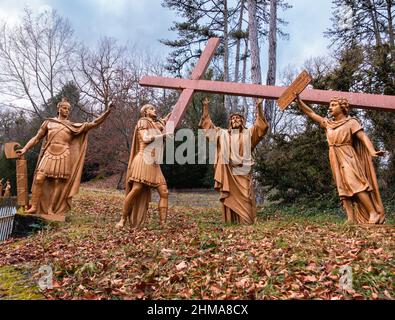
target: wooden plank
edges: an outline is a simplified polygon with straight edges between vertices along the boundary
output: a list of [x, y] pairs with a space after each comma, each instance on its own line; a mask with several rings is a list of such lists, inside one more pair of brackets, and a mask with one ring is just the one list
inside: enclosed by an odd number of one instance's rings
[[[174, 133], [175, 129], [184, 115], [186, 111], [188, 105], [192, 99], [194, 92], [194, 88], [186, 88], [182, 93], [172, 112], [172, 113], [166, 125], [165, 132], [168, 133]], [[207, 45], [204, 50], [196, 66], [192, 72], [190, 78], [193, 80], [197, 80], [203, 77], [205, 73], [216, 50], [220, 43], [220, 38], [210, 38]]]
[[216, 51], [220, 43], [220, 39], [218, 38], [210, 38], [206, 46], [199, 59], [197, 64], [193, 70], [190, 77], [191, 80], [199, 80], [205, 73], [209, 66], [210, 62]]
[[309, 74], [305, 69], [292, 83], [285, 91], [278, 100], [277, 103], [281, 110], [284, 111], [296, 98], [296, 94], [301, 94], [311, 82], [312, 80], [311, 76]]
[[5, 143], [5, 147], [4, 151], [7, 159], [15, 159], [19, 158], [19, 155], [16, 153], [15, 148], [17, 147], [21, 147], [19, 143], [15, 142], [8, 142], [10, 143]]
[[184, 115], [186, 111], [188, 105], [192, 99], [194, 93], [194, 89], [185, 89], [181, 94], [175, 106], [169, 119], [166, 124], [165, 132], [168, 133], [174, 133], [175, 129]]
[[[191, 89], [200, 92], [204, 92], [216, 94], [221, 94], [278, 100], [288, 87], [268, 86], [252, 84], [245, 84], [230, 82], [213, 81], [203, 80], [192, 80], [176, 78], [160, 77], [143, 77], [140, 81], [140, 85], [150, 87], [158, 87], [178, 90]], [[390, 96], [373, 94], [355, 93], [326, 90], [306, 89], [299, 95], [303, 100], [309, 103], [328, 105], [333, 97], [342, 97], [347, 98], [351, 106], [357, 108], [377, 110], [395, 112], [395, 96]]]

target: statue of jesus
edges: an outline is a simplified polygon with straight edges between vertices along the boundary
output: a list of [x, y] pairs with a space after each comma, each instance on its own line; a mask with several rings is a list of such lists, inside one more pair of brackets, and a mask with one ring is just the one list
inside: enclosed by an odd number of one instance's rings
[[229, 127], [226, 129], [222, 129], [214, 125], [209, 115], [209, 101], [206, 97], [203, 102], [203, 112], [199, 127], [206, 131], [206, 136], [213, 139], [216, 144], [215, 171], [214, 179], [215, 183], [214, 188], [220, 192], [220, 199], [222, 206], [223, 220], [227, 223], [236, 223], [249, 225], [255, 223], [256, 217], [255, 196], [253, 191], [252, 168], [253, 163], [252, 156], [252, 152], [265, 135], [269, 127], [264, 115], [262, 107], [263, 100], [258, 100], [256, 105], [257, 111], [256, 120], [252, 127], [246, 129], [244, 115], [237, 113], [231, 113], [229, 121]]

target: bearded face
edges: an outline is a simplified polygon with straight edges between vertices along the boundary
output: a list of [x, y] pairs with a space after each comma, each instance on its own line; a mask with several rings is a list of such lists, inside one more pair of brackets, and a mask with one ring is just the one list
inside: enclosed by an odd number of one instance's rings
[[244, 118], [241, 116], [237, 114], [233, 114], [235, 115], [231, 115], [230, 121], [230, 125], [232, 129], [240, 129], [244, 127]]

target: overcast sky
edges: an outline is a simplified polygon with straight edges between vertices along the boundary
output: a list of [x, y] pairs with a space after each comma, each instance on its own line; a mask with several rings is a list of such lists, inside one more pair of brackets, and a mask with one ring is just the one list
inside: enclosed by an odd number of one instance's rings
[[[79, 39], [92, 46], [101, 36], [110, 36], [118, 39], [123, 42], [129, 41], [140, 46], [145, 51], [152, 51], [155, 56], [162, 56], [169, 51], [167, 47], [159, 43], [158, 39], [175, 38], [175, 33], [168, 30], [176, 18], [173, 12], [161, 6], [161, 0], [28, 0], [0, 0], [0, 19], [13, 23], [17, 22], [26, 4], [35, 11], [54, 8], [63, 16], [69, 19]], [[300, 67], [307, 58], [328, 54], [328, 40], [323, 37], [323, 32], [330, 26], [331, 6], [331, 0], [287, 0], [294, 7], [284, 12], [280, 12], [280, 16], [290, 23], [284, 30], [290, 34], [290, 41], [280, 40], [278, 51], [279, 72], [289, 65]], [[262, 57], [263, 71], [266, 71], [266, 47], [262, 46]]]

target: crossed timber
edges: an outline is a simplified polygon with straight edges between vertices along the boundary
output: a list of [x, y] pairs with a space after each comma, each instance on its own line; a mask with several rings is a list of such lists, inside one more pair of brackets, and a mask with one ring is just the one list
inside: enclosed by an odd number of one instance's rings
[[[194, 92], [205, 92], [209, 93], [251, 97], [278, 100], [286, 91], [288, 87], [269, 86], [254, 84], [201, 80], [210, 63], [211, 59], [215, 52], [220, 42], [220, 38], [211, 38], [209, 41], [189, 79], [145, 76], [139, 82], [141, 86], [165, 88], [170, 89], [182, 90], [181, 96], [174, 108], [165, 132], [172, 133], [179, 123], [186, 111], [187, 107], [193, 96]], [[395, 96], [390, 96], [371, 94], [344, 92], [325, 90], [306, 89], [299, 95], [303, 100], [309, 103], [328, 105], [332, 97], [342, 97], [347, 98], [352, 107], [384, 111], [390, 111], [395, 112]]]

